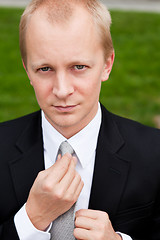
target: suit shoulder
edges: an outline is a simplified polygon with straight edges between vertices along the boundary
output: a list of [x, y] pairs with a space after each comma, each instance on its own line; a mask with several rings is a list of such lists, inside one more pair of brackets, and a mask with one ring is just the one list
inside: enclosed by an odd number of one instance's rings
[[150, 159], [148, 161], [149, 163], [151, 158], [153, 163], [159, 159], [160, 155], [160, 129], [158, 129], [144, 125], [138, 122], [128, 119], [114, 115], [112, 116], [115, 120], [118, 127], [120, 133], [123, 138], [125, 143], [125, 148], [124, 146], [123, 151], [125, 151], [129, 152], [132, 156], [130, 156], [131, 159], [134, 155], [136, 157], [135, 158], [140, 155], [141, 155], [142, 159], [141, 161], [143, 162], [143, 157], [144, 159], [144, 164], [146, 161], [146, 159]]
[[7, 137], [8, 136], [12, 137], [12, 135], [16, 135], [22, 132], [22, 130], [26, 127], [28, 123], [35, 120], [36, 122], [39, 118], [40, 119], [41, 112], [39, 111], [32, 113], [15, 119], [0, 123], [0, 135], [3, 139]]
[[113, 114], [112, 115], [113, 118], [117, 124], [119, 128], [123, 130], [123, 132], [127, 133], [127, 132], [131, 133], [136, 134], [136, 133], [141, 135], [145, 134], [149, 135], [148, 134], [154, 135], [158, 137], [160, 137], [160, 129], [159, 129], [145, 125], [139, 122], [126, 118]]
[[[139, 145], [143, 145], [143, 143], [146, 147], [148, 146], [152, 146], [154, 145], [158, 147], [160, 142], [160, 129], [155, 128], [144, 125], [136, 121], [122, 117], [108, 111], [109, 110], [103, 109], [104, 121], [109, 122], [109, 121], [112, 122], [112, 129], [117, 129], [117, 130], [124, 140], [124, 141], [129, 143], [133, 145], [135, 144], [137, 147], [138, 143]], [[110, 120], [106, 119], [109, 118]]]
[[112, 119], [118, 126], [119, 127], [123, 129], [123, 131], [128, 132], [133, 131], [135, 132], [136, 130], [142, 132], [146, 132], [160, 135], [160, 129], [159, 129], [145, 125], [139, 122], [117, 115], [109, 111], [105, 108], [102, 105], [102, 111], [105, 119], [109, 118], [108, 117]]
[[10, 120], [3, 122], [0, 123], [0, 128], [2, 128], [6, 126], [12, 125], [16, 125], [18, 123], [22, 123], [34, 118], [35, 118], [40, 115], [40, 111], [36, 111], [36, 112], [31, 113], [20, 117], [15, 119]]

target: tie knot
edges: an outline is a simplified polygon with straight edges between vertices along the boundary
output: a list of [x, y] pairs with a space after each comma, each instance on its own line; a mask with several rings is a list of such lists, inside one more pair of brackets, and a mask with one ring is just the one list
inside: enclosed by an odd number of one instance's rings
[[62, 156], [67, 153], [70, 153], [72, 156], [74, 152], [74, 150], [70, 144], [66, 141], [65, 141], [63, 142], [62, 142], [59, 148], [59, 152], [61, 155]]

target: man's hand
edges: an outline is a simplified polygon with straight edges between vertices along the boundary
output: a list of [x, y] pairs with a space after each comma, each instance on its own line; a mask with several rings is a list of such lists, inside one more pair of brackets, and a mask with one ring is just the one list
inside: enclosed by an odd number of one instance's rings
[[107, 213], [100, 211], [82, 209], [82, 210], [77, 211], [75, 217], [75, 224], [74, 235], [77, 240], [122, 240], [122, 239], [114, 230], [107, 214]]
[[43, 171], [39, 173], [31, 189], [26, 205], [26, 211], [33, 225], [38, 229], [44, 231], [49, 225], [53, 221], [59, 216], [71, 208], [71, 207], [77, 200], [83, 187], [83, 183], [80, 176], [75, 169], [76, 163], [76, 159], [67, 153], [61, 158], [59, 155], [55, 164], [48, 169]]

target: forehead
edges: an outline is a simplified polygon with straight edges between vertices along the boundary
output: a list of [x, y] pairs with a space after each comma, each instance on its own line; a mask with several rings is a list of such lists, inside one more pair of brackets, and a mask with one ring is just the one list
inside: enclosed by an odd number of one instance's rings
[[26, 34], [26, 43], [27, 55], [30, 48], [39, 54], [45, 52], [45, 54], [51, 55], [51, 52], [56, 55], [57, 54], [64, 56], [69, 54], [73, 55], [84, 54], [95, 51], [96, 49], [100, 47], [100, 41], [97, 30], [91, 15], [85, 8], [81, 7], [76, 7], [72, 13], [68, 21], [57, 22], [52, 19], [52, 23], [48, 18], [48, 15], [45, 9], [41, 8], [34, 13], [29, 22]]

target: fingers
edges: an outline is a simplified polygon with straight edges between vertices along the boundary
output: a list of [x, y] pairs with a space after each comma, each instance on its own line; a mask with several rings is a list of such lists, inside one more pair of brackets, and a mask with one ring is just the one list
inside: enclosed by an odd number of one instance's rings
[[88, 240], [95, 239], [95, 235], [89, 232], [91, 231], [84, 229], [77, 228], [75, 229], [74, 230], [74, 237], [78, 240]]
[[78, 228], [82, 228], [88, 230], [89, 230], [93, 227], [94, 223], [94, 219], [88, 218], [86, 220], [86, 217], [80, 217], [76, 218], [75, 222], [75, 226]]
[[92, 210], [84, 209], [76, 212], [75, 217], [75, 224], [74, 235], [76, 239], [81, 240], [79, 239], [88, 240], [92, 239], [97, 240], [101, 239], [108, 240], [106, 239], [115, 240], [119, 240], [120, 238], [121, 237], [117, 234], [115, 232], [113, 228], [108, 215], [106, 212]]
[[80, 176], [75, 169], [77, 161], [77, 158], [73, 157], [69, 154], [65, 154], [63, 157], [59, 156], [55, 164], [48, 171], [45, 183], [45, 189], [49, 189], [49, 191], [53, 191], [53, 193], [56, 199], [60, 201], [63, 199], [64, 203], [68, 206], [68, 204], [71, 206], [76, 202], [80, 194], [84, 184], [83, 183]]
[[72, 158], [69, 165], [68, 164], [68, 169], [61, 179], [59, 180], [60, 186], [62, 185], [67, 189], [70, 185], [74, 178], [76, 174], [75, 168], [76, 166], [76, 161], [74, 157], [72, 157]]
[[[61, 180], [67, 172], [69, 167], [71, 163], [72, 162], [76, 162], [74, 161], [73, 161], [73, 157], [68, 153], [66, 154], [62, 157], [59, 155], [56, 162], [51, 167], [46, 170], [45, 170], [48, 177], [50, 176], [52, 178], [51, 180], [52, 182], [56, 182], [57, 183], [61, 181]], [[53, 177], [54, 175], [54, 179]]]
[[46, 229], [46, 227], [60, 215], [67, 211], [76, 201], [82, 189], [83, 185], [81, 178], [75, 169], [76, 161], [74, 157], [69, 154], [65, 154], [63, 157], [59, 156], [55, 164], [50, 168], [39, 173], [30, 191], [27, 201], [26, 206], [26, 210], [29, 217], [32, 223], [37, 229], [42, 230]]
[[76, 202], [79, 196], [84, 184], [82, 180], [80, 175], [79, 174], [75, 169], [76, 164], [77, 160], [77, 159], [73, 157], [71, 162], [68, 168], [68, 170], [65, 175], [61, 180], [59, 183], [58, 188], [60, 189], [64, 189], [65, 193], [64, 192], [66, 200], [66, 201], [70, 202], [71, 200], [72, 204]]
[[75, 177], [72, 182], [67, 192], [68, 197], [72, 199], [74, 203], [76, 202], [81, 192], [84, 185], [84, 184], [79, 174], [77, 173], [76, 173]]
[[92, 229], [95, 224], [95, 219], [92, 219], [88, 217], [78, 216], [80, 217], [76, 217], [75, 224], [74, 235], [76, 239], [81, 239], [85, 240], [96, 239], [95, 237], [95, 233], [96, 232], [92, 231]]
[[109, 218], [107, 213], [105, 212], [104, 212], [97, 210], [86, 209], [82, 209], [78, 211], [77, 210], [75, 217], [79, 217], [81, 216], [91, 218], [97, 220], [95, 219], [99, 219], [98, 218], [103, 216], [105, 218]]
[[99, 228], [99, 226], [98, 222], [101, 221], [105, 221], [109, 220], [108, 214], [105, 212], [93, 210], [87, 209], [82, 209], [78, 211], [77, 211], [75, 215], [76, 220], [75, 221], [75, 226], [79, 227], [80, 228], [89, 229], [87, 230], [94, 228], [96, 228], [97, 223]]

